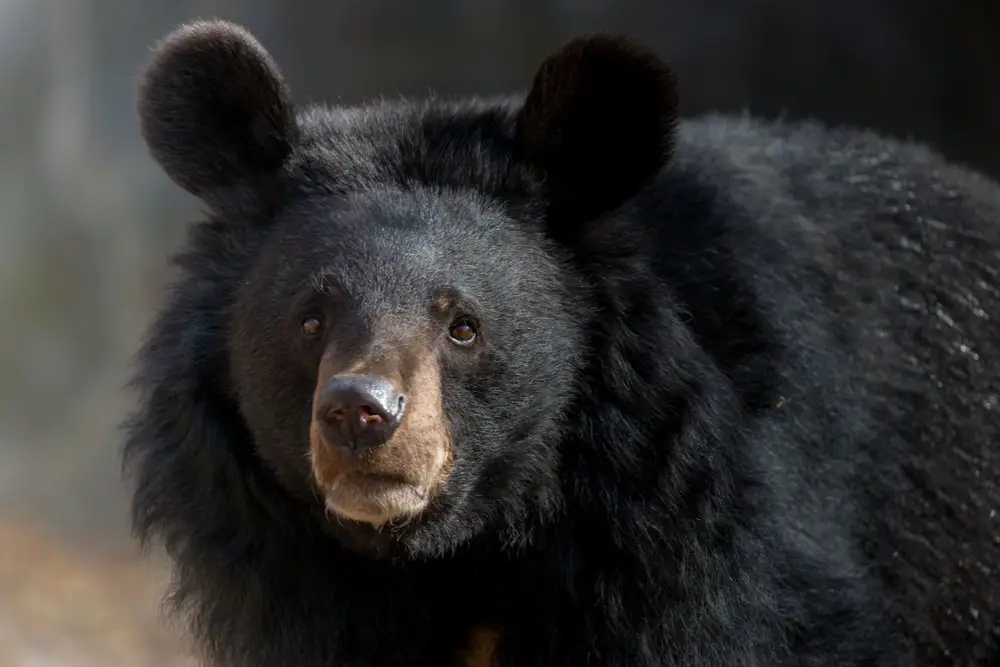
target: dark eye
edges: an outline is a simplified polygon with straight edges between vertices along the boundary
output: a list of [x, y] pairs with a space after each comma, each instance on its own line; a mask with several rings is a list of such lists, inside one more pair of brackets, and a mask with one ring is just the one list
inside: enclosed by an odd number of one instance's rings
[[304, 335], [308, 337], [314, 337], [322, 333], [323, 327], [322, 321], [317, 317], [308, 317], [301, 322], [301, 330]]
[[465, 346], [469, 345], [475, 341], [477, 334], [473, 323], [466, 319], [462, 319], [453, 323], [449, 331], [449, 335], [452, 341], [459, 345]]

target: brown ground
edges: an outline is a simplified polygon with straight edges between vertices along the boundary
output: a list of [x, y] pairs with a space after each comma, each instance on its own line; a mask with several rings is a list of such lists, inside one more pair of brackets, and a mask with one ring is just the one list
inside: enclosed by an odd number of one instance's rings
[[160, 601], [169, 576], [162, 563], [150, 557], [142, 558], [135, 549], [87, 546], [61, 539], [38, 522], [0, 517], [0, 667], [196, 667], [197, 662], [186, 656], [186, 645], [168, 625], [160, 611]]

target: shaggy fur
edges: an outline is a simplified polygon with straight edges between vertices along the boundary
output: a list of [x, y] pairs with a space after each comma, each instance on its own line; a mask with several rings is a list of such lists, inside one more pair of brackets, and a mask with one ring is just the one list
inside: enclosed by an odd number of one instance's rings
[[[448, 664], [567, 667], [972, 666], [1000, 662], [1000, 284], [1000, 187], [923, 149], [859, 131], [716, 117], [677, 122], [674, 77], [658, 57], [624, 39], [601, 36], [576, 39], [545, 61], [526, 99], [382, 101], [358, 108], [296, 107], [268, 54], [241, 28], [215, 21], [184, 26], [163, 41], [143, 81], [139, 102], [144, 138], [168, 175], [211, 207], [209, 219], [194, 224], [177, 264], [183, 272], [151, 328], [134, 383], [142, 402], [129, 424], [125, 455], [134, 479], [134, 524], [142, 539], [161, 538], [176, 565], [175, 602], [212, 665], [222, 667], [437, 667]], [[329, 514], [309, 467], [309, 426], [320, 355], [367, 358], [418, 341], [435, 355], [452, 458], [446, 479], [423, 515], [377, 528]], [[427, 299], [445, 289], [479, 328], [475, 346], [460, 349], [446, 340], [447, 322], [429, 314]], [[304, 341], [298, 323], [313, 311], [329, 323], [330, 340]]]

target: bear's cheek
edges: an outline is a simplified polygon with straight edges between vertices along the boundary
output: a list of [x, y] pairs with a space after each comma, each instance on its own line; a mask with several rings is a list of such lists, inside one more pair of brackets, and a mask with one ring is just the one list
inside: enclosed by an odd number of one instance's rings
[[[324, 498], [327, 510], [340, 518], [377, 526], [393, 522], [411, 520], [423, 511], [446, 483], [452, 469], [452, 448], [451, 431], [443, 409], [440, 367], [434, 354], [418, 352], [402, 363], [390, 364], [395, 368], [374, 368], [363, 362], [343, 371], [347, 373], [376, 375], [389, 381], [407, 401], [402, 419], [390, 438], [381, 445], [365, 447], [346, 447], [329, 441], [320, 422], [314, 419], [310, 426], [310, 460], [314, 479]], [[320, 388], [331, 373], [322, 373], [314, 401], [319, 401]], [[398, 372], [400, 368], [409, 369], [407, 373]]]

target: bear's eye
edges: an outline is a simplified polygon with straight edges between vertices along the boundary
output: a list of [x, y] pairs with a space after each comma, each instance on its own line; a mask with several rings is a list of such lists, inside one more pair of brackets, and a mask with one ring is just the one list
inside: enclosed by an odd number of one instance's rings
[[473, 323], [467, 319], [460, 319], [453, 323], [449, 331], [449, 336], [454, 343], [464, 346], [469, 345], [476, 339], [477, 334]]
[[317, 317], [308, 317], [301, 322], [301, 330], [304, 335], [308, 337], [314, 337], [320, 334], [323, 329], [323, 322]]

